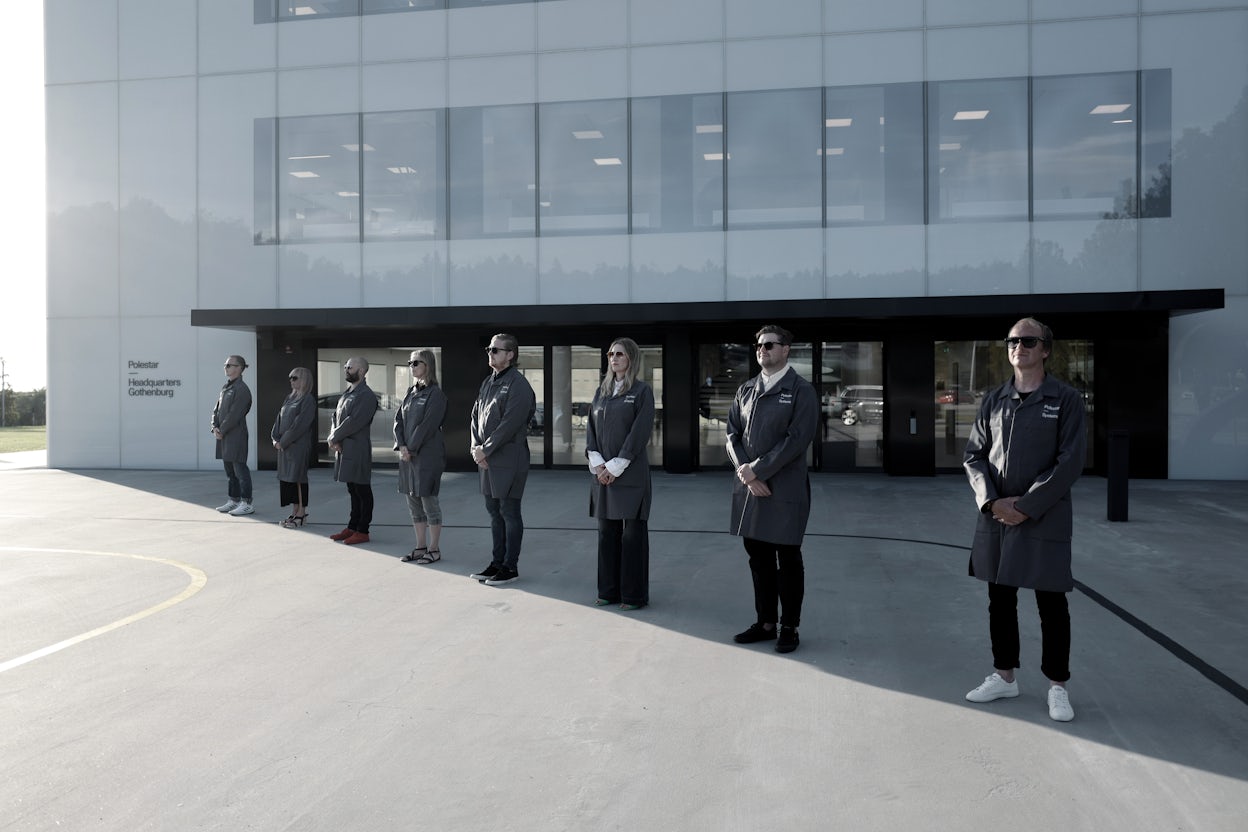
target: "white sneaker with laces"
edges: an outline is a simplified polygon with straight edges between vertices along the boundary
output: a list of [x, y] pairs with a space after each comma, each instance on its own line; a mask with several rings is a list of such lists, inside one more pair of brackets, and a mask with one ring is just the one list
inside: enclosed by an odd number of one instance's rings
[[1069, 700], [1068, 691], [1062, 686], [1053, 685], [1049, 688], [1048, 697], [1048, 706], [1051, 719], [1061, 722], [1068, 722], [1073, 720], [1074, 712]]
[[1006, 682], [998, 673], [994, 672], [990, 675], [976, 688], [966, 694], [966, 700], [977, 703], [984, 703], [1003, 698], [1011, 698], [1019, 696], [1019, 690], [1017, 681]]
[[231, 498], [223, 505], [216, 507], [216, 511], [223, 513], [229, 513], [239, 506], [239, 502]]
[[254, 513], [254, 506], [249, 502], [244, 500], [239, 502], [235, 508], [228, 513], [232, 516], [242, 516]]

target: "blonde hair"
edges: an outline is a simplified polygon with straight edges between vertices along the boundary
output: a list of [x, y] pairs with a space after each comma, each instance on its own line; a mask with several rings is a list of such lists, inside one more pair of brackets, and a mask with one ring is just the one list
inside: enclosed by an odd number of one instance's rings
[[[629, 338], [624, 337], [613, 340], [610, 346], [620, 345], [627, 356], [629, 361], [629, 365], [624, 374], [623, 383], [620, 390], [621, 394], [629, 390], [641, 371], [641, 356], [640, 349], [636, 342]], [[615, 380], [614, 373], [607, 371], [600, 386], [600, 393], [605, 397], [613, 396]]]
[[287, 398], [294, 399], [299, 399], [311, 392], [313, 381], [311, 372], [308, 368], [302, 367], [296, 367], [288, 374], [295, 377], [296, 384]]
[[410, 353], [426, 365], [426, 372], [423, 382], [426, 386], [439, 386], [436, 357], [433, 351], [428, 349], [414, 350]]

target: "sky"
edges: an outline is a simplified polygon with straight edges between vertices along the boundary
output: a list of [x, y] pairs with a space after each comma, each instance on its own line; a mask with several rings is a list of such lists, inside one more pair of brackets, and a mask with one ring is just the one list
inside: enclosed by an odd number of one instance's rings
[[44, 126], [43, 3], [24, 0], [5, 4], [5, 25], [0, 28], [0, 106], [8, 126], [0, 132], [0, 159], [12, 198], [0, 201], [0, 240], [8, 266], [0, 275], [0, 356], [3, 360], [6, 386], [18, 392], [46, 387], [46, 223]]

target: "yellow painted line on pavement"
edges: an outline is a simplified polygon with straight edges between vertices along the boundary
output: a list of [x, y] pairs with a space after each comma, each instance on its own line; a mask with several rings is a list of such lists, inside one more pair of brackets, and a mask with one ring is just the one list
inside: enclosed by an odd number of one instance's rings
[[186, 573], [191, 579], [191, 583], [180, 593], [156, 605], [121, 619], [16, 658], [0, 663], [0, 673], [4, 672], [40, 658], [47, 656], [128, 625], [167, 609], [195, 595], [206, 585], [207, 577], [203, 571], [190, 565], [169, 559], [134, 554], [70, 549], [52, 549], [0, 546], [0, 552], [97, 555], [147, 561], [175, 567]]

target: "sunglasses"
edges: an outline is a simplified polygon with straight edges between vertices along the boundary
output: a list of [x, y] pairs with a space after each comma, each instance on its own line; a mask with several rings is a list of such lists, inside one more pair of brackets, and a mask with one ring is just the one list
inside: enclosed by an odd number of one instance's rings
[[758, 342], [757, 347], [765, 351], [770, 352], [775, 347], [784, 345], [779, 341], [766, 341], [764, 342]]
[[227, 363], [223, 366], [226, 368], [231, 368], [238, 367], [241, 365], [231, 363]]
[[297, 381], [298, 377], [294, 375], [292, 375], [287, 378], [291, 381]]
[[422, 360], [412, 360], [407, 363], [409, 367], [413, 367], [426, 363]]
[[620, 351], [613, 352], [608, 352], [607, 354], [608, 358], [623, 358], [627, 357], [627, 353]]
[[1003, 339], [1008, 348], [1017, 348], [1020, 344], [1025, 348], [1032, 349], [1040, 343], [1048, 343], [1043, 338], [1032, 336], [1024, 336], [1022, 337], [1007, 337]]
[[506, 352], [511, 351], [507, 348], [495, 347], [491, 346], [486, 348], [486, 352], [490, 354], [496, 354], [502, 352]]

